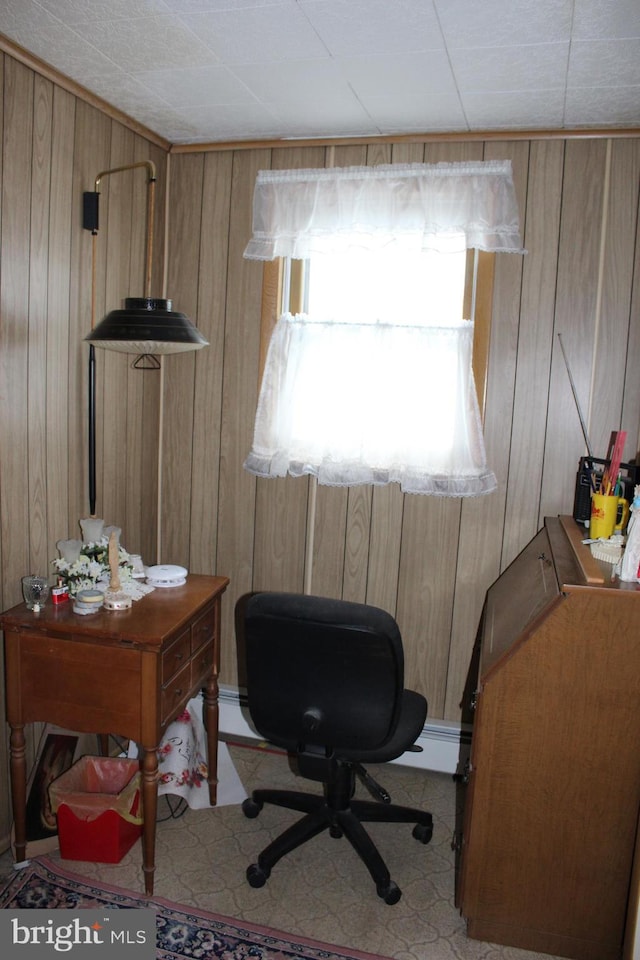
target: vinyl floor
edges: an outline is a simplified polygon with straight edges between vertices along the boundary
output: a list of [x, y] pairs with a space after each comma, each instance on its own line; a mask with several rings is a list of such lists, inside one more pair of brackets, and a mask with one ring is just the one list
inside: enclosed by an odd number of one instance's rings
[[[466, 936], [465, 923], [454, 903], [455, 867], [452, 839], [456, 825], [456, 787], [451, 776], [391, 764], [369, 770], [384, 786], [395, 802], [432, 811], [434, 822], [433, 840], [426, 846], [412, 838], [410, 826], [399, 824], [371, 824], [368, 828], [403, 895], [392, 907], [380, 899], [366, 869], [345, 839], [334, 839], [324, 832], [276, 864], [265, 886], [255, 890], [246, 882], [245, 869], [277, 834], [299, 816], [296, 812], [265, 806], [257, 819], [246, 819], [237, 803], [198, 811], [187, 808], [180, 816], [176, 797], [159, 799], [154, 894], [169, 900], [333, 944], [401, 960], [550, 960], [548, 955], [472, 940]], [[229, 743], [229, 756], [246, 790], [269, 785], [313, 790], [316, 785], [300, 782], [291, 771], [286, 756], [263, 748]], [[118, 865], [64, 860], [64, 867], [92, 879], [136, 890], [142, 890], [141, 848], [138, 842]], [[0, 857], [0, 874], [13, 869], [8, 851]], [[359, 784], [358, 793], [367, 794]]]

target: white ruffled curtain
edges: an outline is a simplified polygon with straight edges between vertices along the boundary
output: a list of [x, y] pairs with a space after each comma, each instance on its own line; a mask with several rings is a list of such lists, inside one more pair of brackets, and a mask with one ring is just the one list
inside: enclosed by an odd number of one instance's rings
[[[490, 493], [497, 483], [487, 464], [472, 369], [473, 324], [468, 321], [439, 321], [426, 304], [417, 304], [413, 316], [371, 317], [370, 322], [340, 312], [339, 298], [332, 318], [283, 314], [273, 333], [265, 367], [256, 416], [253, 446], [243, 466], [260, 477], [313, 474], [321, 484], [339, 485], [399, 483], [404, 492], [461, 497]], [[279, 256], [312, 259], [323, 252], [349, 256], [349, 250], [449, 251], [474, 246], [487, 250], [521, 251], [517, 210], [509, 162], [483, 164], [393, 165], [382, 167], [260, 172], [254, 195], [254, 232], [244, 256], [266, 260]]]
[[510, 160], [493, 162], [390, 165], [340, 168], [260, 171], [257, 176], [253, 205], [253, 235], [244, 252], [245, 258], [269, 260], [279, 257], [306, 259], [318, 253], [340, 253], [352, 248], [379, 249], [392, 244], [414, 249], [439, 251], [454, 238], [459, 247], [499, 252], [523, 252], [519, 234], [519, 223]]
[[[436, 495], [461, 496], [491, 492], [496, 480], [485, 464], [480, 421], [472, 378], [464, 375], [470, 368], [474, 327], [468, 321], [453, 327], [325, 322], [302, 316], [283, 315], [278, 322], [271, 341], [256, 418], [253, 446], [244, 468], [262, 477], [313, 474], [321, 484], [340, 485], [400, 483], [404, 492]], [[454, 382], [461, 384], [451, 402], [442, 403]], [[354, 365], [353, 356], [369, 359]]]

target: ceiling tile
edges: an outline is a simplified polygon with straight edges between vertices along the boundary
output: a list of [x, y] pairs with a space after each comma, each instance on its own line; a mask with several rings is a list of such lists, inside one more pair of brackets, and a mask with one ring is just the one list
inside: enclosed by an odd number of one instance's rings
[[457, 87], [448, 56], [444, 51], [429, 51], [428, 55], [415, 53], [397, 54], [390, 56], [376, 55], [364, 57], [340, 58], [336, 61], [342, 72], [357, 94], [364, 98], [371, 96], [394, 97], [400, 104], [406, 96], [413, 99], [414, 95], [449, 96], [456, 93]]
[[569, 89], [576, 86], [595, 86], [612, 87], [617, 86], [640, 85], [640, 38], [628, 39], [576, 41], [572, 44], [567, 81]]
[[52, 15], [71, 26], [101, 21], [109, 21], [121, 19], [136, 19], [151, 15], [168, 13], [168, 8], [164, 0], [37, 0], [38, 4]]
[[143, 110], [147, 116], [151, 113], [169, 113], [175, 110], [160, 97], [155, 94], [145, 85], [136, 78], [126, 74], [122, 73], [107, 77], [95, 77], [92, 81], [92, 86], [95, 93], [104, 99], [108, 99], [111, 104], [132, 116], [136, 116]]
[[545, 43], [515, 47], [458, 49], [451, 52], [451, 62], [460, 91], [489, 92], [531, 90], [562, 87], [566, 81], [567, 63], [569, 52], [569, 43]]
[[332, 55], [339, 56], [370, 55], [425, 50], [444, 49], [442, 35], [431, 1], [417, 2], [413, 0], [348, 0], [299, 0], [300, 6]]
[[294, 0], [286, 0], [277, 4], [247, 9], [243, 8], [181, 15], [181, 21], [227, 64], [258, 62], [268, 62], [329, 56], [325, 47]]
[[168, 8], [176, 13], [185, 14], [190, 13], [213, 12], [223, 10], [232, 10], [270, 6], [281, 4], [284, 0], [162, 0]]
[[564, 90], [545, 90], [540, 91], [488, 92], [478, 92], [468, 91], [462, 95], [463, 106], [470, 128], [478, 130], [489, 129], [556, 129], [562, 126], [564, 115]]
[[62, 25], [54, 22], [49, 24], [45, 29], [37, 32], [26, 26], [17, 28], [12, 32], [12, 39], [21, 46], [25, 47], [33, 54], [52, 66], [71, 79], [85, 85], [88, 77], [106, 77], [112, 74], [116, 77], [122, 71], [104, 53], [72, 32]]
[[43, 10], [41, 6], [33, 0], [4, 0], [0, 6], [0, 20], [1, 30], [12, 38], [15, 31], [25, 27], [32, 28], [37, 34], [40, 21], [43, 21], [44, 30], [48, 25], [55, 24], [56, 20]]
[[592, 127], [627, 126], [640, 127], [640, 86], [621, 86], [613, 89], [604, 87], [582, 87], [570, 89], [566, 95], [565, 124], [570, 127]]
[[573, 24], [573, 35], [574, 39], [636, 38], [640, 37], [640, 3], [636, 0], [617, 0], [606, 2], [602, 0], [576, 0]]
[[106, 21], [102, 20], [91, 23], [78, 24], [73, 28], [82, 37], [93, 44], [122, 69], [132, 74], [159, 67], [179, 67], [187, 64], [194, 65], [218, 62], [218, 57], [172, 13], [160, 16], [147, 17], [131, 21], [123, 20]]
[[403, 98], [400, 103], [393, 95], [368, 97], [365, 102], [366, 108], [382, 134], [398, 134], [416, 132], [427, 130], [438, 132], [455, 130], [459, 131], [469, 129], [458, 95], [441, 95], [433, 96], [416, 94], [412, 97]]
[[305, 115], [301, 116], [299, 108], [290, 102], [270, 101], [266, 104], [282, 121], [287, 131], [286, 137], [370, 136], [375, 136], [380, 132], [354, 95], [343, 97], [339, 103], [334, 102], [329, 104], [319, 100], [310, 101]]
[[280, 121], [268, 111], [263, 104], [247, 104], [241, 113], [235, 106], [210, 104], [195, 108], [186, 108], [180, 111], [183, 122], [190, 122], [198, 128], [199, 136], [194, 142], [213, 140], [224, 140], [264, 138], [273, 138], [280, 135]]
[[156, 95], [175, 107], [196, 106], [206, 103], [214, 103], [241, 104], [253, 102], [255, 98], [247, 86], [224, 65], [217, 65], [194, 67], [186, 66], [174, 69], [159, 69], [147, 71], [137, 74], [138, 80]]
[[309, 106], [323, 99], [327, 102], [338, 103], [341, 97], [353, 95], [346, 80], [337, 63], [329, 59], [314, 60], [293, 60], [280, 63], [276, 71], [272, 63], [238, 64], [230, 68], [235, 76], [258, 97], [267, 101], [278, 99], [297, 103], [302, 106]]
[[507, 3], [502, 0], [484, 0], [480, 3], [475, 0], [434, 0], [448, 49], [484, 47], [508, 47], [533, 43], [569, 41], [571, 32], [571, 23], [574, 0], [511, 0]]

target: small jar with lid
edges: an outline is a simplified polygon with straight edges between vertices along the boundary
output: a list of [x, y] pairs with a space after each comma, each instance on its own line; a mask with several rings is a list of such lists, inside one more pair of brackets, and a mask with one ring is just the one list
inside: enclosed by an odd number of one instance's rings
[[73, 607], [74, 612], [81, 615], [86, 615], [96, 613], [104, 606], [104, 595], [101, 590], [93, 589], [86, 589], [81, 591], [76, 595]]

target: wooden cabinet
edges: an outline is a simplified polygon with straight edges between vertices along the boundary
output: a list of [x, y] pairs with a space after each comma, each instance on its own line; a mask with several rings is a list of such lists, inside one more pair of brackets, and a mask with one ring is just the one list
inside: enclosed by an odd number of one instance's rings
[[610, 580], [611, 566], [597, 564], [580, 540], [585, 530], [565, 517], [547, 520], [544, 527], [488, 591], [482, 620], [471, 752], [466, 793], [457, 898], [470, 937], [583, 960], [619, 960], [622, 954], [640, 799], [640, 586]]
[[167, 726], [185, 707], [189, 699], [203, 689], [208, 752], [209, 801], [215, 805], [217, 783], [218, 686], [221, 598], [229, 582], [227, 577], [190, 575], [184, 585], [169, 589], [156, 589], [124, 611], [104, 611], [85, 617], [74, 614], [71, 602], [59, 605], [48, 604], [36, 615], [21, 604], [0, 615], [0, 627], [4, 630], [7, 718], [11, 728], [10, 751], [12, 798], [15, 822], [15, 852], [18, 862], [25, 858], [26, 767], [24, 725], [34, 721], [48, 721], [75, 731], [119, 734], [137, 741], [141, 747], [143, 810], [143, 866], [146, 893], [153, 894], [158, 770], [157, 749]]

